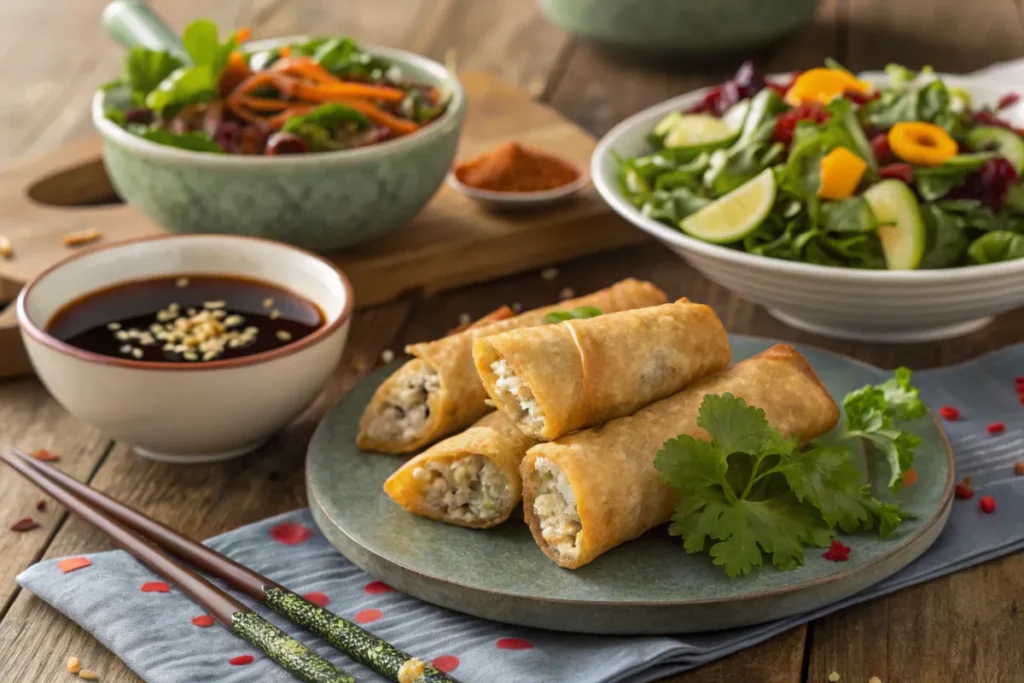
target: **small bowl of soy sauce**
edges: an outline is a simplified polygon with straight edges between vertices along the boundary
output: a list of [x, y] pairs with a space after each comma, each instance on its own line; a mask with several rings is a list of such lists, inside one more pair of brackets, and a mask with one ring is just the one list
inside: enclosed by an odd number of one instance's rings
[[345, 346], [353, 307], [353, 289], [344, 274], [331, 263], [302, 249], [258, 238], [221, 235], [170, 235], [118, 243], [77, 253], [40, 274], [21, 291], [16, 310], [27, 353], [41, 381], [68, 411], [114, 437], [132, 444], [142, 457], [176, 463], [210, 462], [238, 456], [256, 449], [316, 399], [336, 367]]

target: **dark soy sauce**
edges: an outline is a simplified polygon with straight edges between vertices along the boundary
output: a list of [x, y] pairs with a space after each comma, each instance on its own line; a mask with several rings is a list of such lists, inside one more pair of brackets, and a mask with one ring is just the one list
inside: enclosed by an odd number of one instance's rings
[[107, 356], [140, 361], [178, 363], [230, 360], [280, 348], [305, 337], [324, 325], [324, 315], [315, 304], [286, 290], [262, 281], [231, 276], [183, 275], [123, 283], [85, 295], [62, 308], [49, 322], [47, 331], [56, 338], [79, 349]]

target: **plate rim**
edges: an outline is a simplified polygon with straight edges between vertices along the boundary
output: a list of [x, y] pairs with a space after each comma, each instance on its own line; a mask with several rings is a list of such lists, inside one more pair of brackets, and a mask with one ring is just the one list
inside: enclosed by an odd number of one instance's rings
[[[330, 411], [321, 419], [310, 439], [305, 462], [305, 474], [308, 502], [315, 508], [314, 519], [321, 515], [330, 520], [334, 528], [363, 552], [381, 562], [385, 562], [420, 579], [503, 599], [527, 600], [534, 604], [542, 604], [576, 606], [598, 606], [602, 608], [638, 607], [686, 608], [719, 604], [726, 606], [774, 598], [838, 583], [891, 561], [894, 556], [919, 543], [923, 537], [932, 532], [936, 524], [945, 524], [951, 507], [955, 477], [955, 465], [952, 446], [946, 431], [930, 406], [926, 402], [927, 414], [941, 435], [948, 467], [948, 473], [942, 495], [933, 514], [912, 534], [899, 545], [862, 565], [857, 565], [833, 574], [782, 587], [726, 597], [660, 600], [621, 600], [599, 601], [583, 599], [525, 596], [520, 593], [497, 590], [466, 584], [450, 578], [428, 574], [410, 567], [404, 562], [386, 557], [356, 541], [325, 508], [311, 483], [310, 466], [313, 445], [325, 424]], [[839, 358], [875, 372], [886, 371], [868, 362], [810, 344], [780, 340], [762, 336], [730, 333], [730, 337], [739, 337], [756, 341], [794, 345]], [[928, 549], [941, 532], [941, 528], [924, 549], [900, 568], [911, 562]]]

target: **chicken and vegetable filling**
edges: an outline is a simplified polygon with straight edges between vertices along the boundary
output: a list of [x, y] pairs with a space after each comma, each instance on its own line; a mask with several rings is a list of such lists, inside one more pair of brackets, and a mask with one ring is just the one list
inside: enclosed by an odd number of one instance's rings
[[501, 516], [511, 504], [511, 496], [508, 479], [502, 470], [491, 459], [479, 454], [472, 454], [452, 461], [432, 460], [414, 469], [412, 475], [415, 480], [421, 483], [425, 504], [449, 520], [467, 522], [487, 521]]
[[431, 415], [430, 406], [431, 395], [439, 391], [440, 381], [437, 372], [419, 359], [409, 362], [403, 369], [401, 381], [395, 382], [385, 400], [385, 405], [380, 415], [369, 427], [369, 433], [374, 439], [384, 440], [399, 439], [405, 441], [415, 440], [422, 432]]
[[540, 525], [542, 538], [552, 550], [567, 558], [574, 558], [579, 555], [582, 543], [582, 525], [576, 504], [575, 497], [564, 472], [547, 459], [538, 457], [533, 470], [530, 475], [535, 485], [535, 494], [533, 502], [533, 511]]
[[504, 360], [498, 360], [491, 364], [491, 369], [497, 377], [495, 385], [499, 398], [503, 399], [503, 406], [517, 424], [521, 424], [532, 430], [542, 430], [544, 426], [544, 416], [530, 388], [515, 372], [511, 366]]

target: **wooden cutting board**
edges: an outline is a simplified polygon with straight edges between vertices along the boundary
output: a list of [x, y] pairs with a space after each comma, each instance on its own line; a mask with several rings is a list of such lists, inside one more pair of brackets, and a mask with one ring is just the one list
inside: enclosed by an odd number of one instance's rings
[[[384, 303], [411, 289], [427, 294], [486, 280], [641, 241], [645, 236], [617, 217], [590, 188], [569, 203], [537, 211], [506, 213], [489, 211], [444, 185], [423, 211], [407, 225], [375, 241], [328, 256], [342, 267], [354, 285], [357, 307]], [[63, 244], [62, 235], [91, 226], [102, 230], [104, 243], [165, 232], [129, 206], [118, 202], [102, 166], [99, 138], [92, 138], [0, 171], [0, 207], [4, 216], [0, 233], [12, 241], [15, 252], [11, 260], [0, 259], [0, 302], [13, 301], [24, 282], [73, 252]], [[458, 158], [469, 158], [511, 139], [544, 149], [587, 168], [596, 140], [548, 106], [537, 103], [513, 86], [486, 72], [469, 72], [460, 76], [468, 95], [469, 105]], [[17, 333], [12, 306], [0, 313], [0, 378], [30, 371]]]

